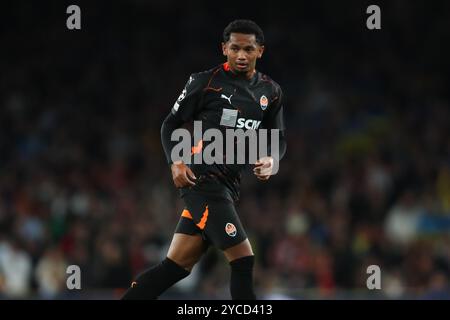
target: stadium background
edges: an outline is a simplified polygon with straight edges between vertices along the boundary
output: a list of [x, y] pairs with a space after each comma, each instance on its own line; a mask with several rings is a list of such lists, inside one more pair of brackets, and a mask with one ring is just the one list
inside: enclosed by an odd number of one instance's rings
[[[277, 299], [450, 298], [450, 137], [449, 72], [450, 4], [445, 1], [404, 1], [376, 2], [382, 9], [382, 30], [370, 31], [365, 27], [369, 2], [299, 1], [294, 9], [275, 1], [227, 3], [132, 0], [112, 2], [55, 1], [43, 2], [2, 2], [0, 64], [0, 297], [4, 299], [117, 299], [134, 274], [163, 258], [182, 208], [163, 155], [159, 133], [160, 125], [192, 72], [208, 69], [224, 61], [220, 51], [222, 29], [234, 18], [251, 18], [265, 30], [267, 50], [257, 69], [272, 76], [284, 88], [289, 147], [278, 174], [267, 183], [260, 183], [250, 173], [244, 177], [239, 211], [257, 256], [256, 286], [259, 297]], [[189, 278], [163, 295], [168, 299], [228, 299], [229, 267], [220, 253], [211, 249]], [[65, 267], [74, 264], [81, 266], [82, 290], [67, 291]], [[66, 30], [67, 5], [79, 4], [82, 12], [82, 30]], [[366, 287], [366, 267], [373, 264], [381, 267], [382, 290], [369, 291]]]

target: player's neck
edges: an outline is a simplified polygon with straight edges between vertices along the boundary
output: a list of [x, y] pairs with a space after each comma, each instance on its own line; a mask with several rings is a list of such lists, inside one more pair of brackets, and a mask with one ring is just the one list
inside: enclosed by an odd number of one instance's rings
[[256, 72], [256, 70], [255, 69], [249, 70], [249, 71], [245, 73], [241, 73], [237, 72], [234, 70], [230, 69], [230, 70], [236, 77], [248, 80], [251, 80], [255, 74]]

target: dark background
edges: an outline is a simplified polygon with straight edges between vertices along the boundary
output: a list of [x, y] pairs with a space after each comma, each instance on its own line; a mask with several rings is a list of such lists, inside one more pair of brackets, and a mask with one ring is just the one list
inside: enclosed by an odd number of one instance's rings
[[[256, 286], [259, 297], [284, 299], [363, 298], [449, 298], [450, 256], [450, 131], [449, 76], [450, 4], [445, 1], [411, 1], [367, 2], [297, 1], [295, 5], [276, 1], [240, 2], [136, 1], [89, 1], [5, 2], [1, 4], [0, 55], [0, 298], [117, 299], [135, 274], [163, 258], [183, 205], [172, 183], [159, 138], [160, 127], [191, 73], [207, 70], [225, 61], [221, 53], [222, 31], [229, 22], [238, 18], [254, 19], [266, 33], [266, 51], [256, 68], [272, 77], [284, 89], [288, 148], [279, 173], [263, 184], [250, 174], [245, 175], [238, 209], [257, 256]], [[229, 268], [221, 253], [211, 249], [189, 278], [167, 292], [165, 299], [228, 299]], [[82, 291], [67, 291], [65, 268], [74, 263], [82, 269]], [[382, 290], [369, 291], [366, 287], [366, 268], [373, 263], [381, 267]], [[366, 7], [372, 3], [381, 6], [381, 30], [366, 29]], [[66, 8], [72, 3], [81, 7], [81, 30], [66, 29]]]

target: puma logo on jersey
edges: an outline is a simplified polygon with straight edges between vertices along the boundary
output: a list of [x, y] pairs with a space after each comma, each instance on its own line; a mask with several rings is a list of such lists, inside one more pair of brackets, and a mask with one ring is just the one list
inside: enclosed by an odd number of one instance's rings
[[223, 98], [227, 100], [228, 100], [228, 101], [231, 105], [231, 97], [234, 95], [230, 95], [230, 97], [225, 96], [227, 95], [221, 94], [221, 98]]

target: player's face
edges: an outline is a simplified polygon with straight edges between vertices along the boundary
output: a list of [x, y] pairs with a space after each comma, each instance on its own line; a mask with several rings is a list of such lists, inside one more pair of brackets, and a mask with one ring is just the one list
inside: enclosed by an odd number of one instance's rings
[[257, 59], [262, 57], [264, 46], [260, 46], [256, 41], [255, 35], [251, 34], [231, 33], [229, 41], [222, 44], [223, 53], [227, 58], [229, 66], [232, 72], [236, 73], [245, 74], [250, 77], [253, 73], [255, 69]]

